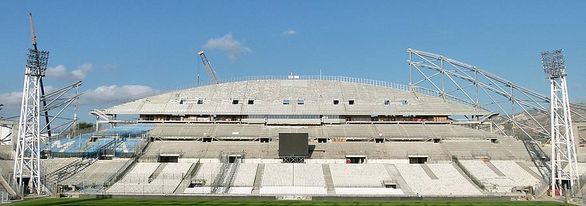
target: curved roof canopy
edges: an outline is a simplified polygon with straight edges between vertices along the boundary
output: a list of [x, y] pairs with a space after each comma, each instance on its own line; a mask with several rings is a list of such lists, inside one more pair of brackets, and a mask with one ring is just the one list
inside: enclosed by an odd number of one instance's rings
[[417, 92], [409, 92], [406, 86], [398, 86], [373, 80], [355, 81], [347, 81], [354, 78], [342, 79], [296, 79], [248, 80], [202, 86], [188, 89], [174, 91], [140, 99], [103, 110], [107, 114], [141, 114], [164, 115], [367, 115], [371, 116], [380, 115], [419, 115], [441, 116], [462, 115], [485, 115], [489, 112], [472, 106]]

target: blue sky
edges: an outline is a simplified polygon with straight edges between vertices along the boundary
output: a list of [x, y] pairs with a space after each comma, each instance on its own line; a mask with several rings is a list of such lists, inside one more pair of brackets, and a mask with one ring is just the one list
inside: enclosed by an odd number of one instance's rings
[[48, 85], [55, 88], [78, 79], [85, 81], [81, 90], [87, 93], [81, 112], [82, 119], [91, 120], [86, 110], [93, 107], [104, 107], [134, 97], [195, 85], [195, 70], [200, 69], [202, 78], [206, 77], [196, 52], [204, 48], [220, 78], [261, 75], [285, 75], [290, 72], [301, 74], [318, 74], [320, 69], [326, 75], [344, 75], [408, 84], [407, 47], [441, 54], [475, 65], [527, 87], [548, 94], [548, 85], [541, 70], [540, 51], [564, 48], [569, 76], [570, 98], [575, 101], [586, 101], [586, 83], [582, 80], [586, 73], [586, 1], [292, 1], [0, 1], [0, 101], [6, 108], [0, 115], [9, 116], [15, 113], [22, 84], [26, 50], [31, 46], [27, 14], [33, 12], [40, 49], [50, 50]]

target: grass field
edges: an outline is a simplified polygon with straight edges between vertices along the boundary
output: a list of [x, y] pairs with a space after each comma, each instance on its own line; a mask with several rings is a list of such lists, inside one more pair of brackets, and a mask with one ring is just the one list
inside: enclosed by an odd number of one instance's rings
[[544, 206], [565, 205], [557, 202], [521, 201], [472, 201], [456, 200], [452, 201], [448, 200], [444, 201], [433, 200], [427, 201], [417, 201], [413, 200], [403, 201], [396, 200], [390, 201], [372, 200], [362, 200], [358, 201], [346, 200], [316, 201], [294, 201], [272, 200], [209, 200], [187, 199], [97, 199], [68, 199], [45, 198], [22, 201], [10, 204], [16, 206], [52, 206], [57, 205], [78, 206], [111, 206], [115, 205], [134, 206], [167, 205], [232, 205], [245, 205], [249, 206], [274, 205], [301, 206], [301, 205], [332, 206], [373, 206], [377, 205], [384, 206], [398, 206], [402, 205], [409, 206], [413, 205], [418, 206], [463, 206], [467, 205], [496, 206], [506, 205], [533, 206]]

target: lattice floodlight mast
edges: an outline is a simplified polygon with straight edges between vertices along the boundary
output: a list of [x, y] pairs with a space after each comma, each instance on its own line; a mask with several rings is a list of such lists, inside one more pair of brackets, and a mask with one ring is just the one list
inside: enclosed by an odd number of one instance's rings
[[49, 52], [38, 50], [36, 44], [36, 37], [34, 31], [34, 27], [32, 23], [32, 15], [29, 13], [29, 19], [31, 23], [32, 42], [33, 48], [29, 49], [26, 65], [20, 116], [19, 123], [19, 131], [17, 139], [16, 154], [13, 176], [18, 190], [22, 193], [25, 185], [25, 178], [29, 178], [28, 187], [31, 193], [40, 194], [44, 193], [44, 187], [41, 181], [40, 147], [41, 135], [41, 126], [40, 121], [41, 113], [44, 108], [41, 106], [42, 90], [42, 79], [46, 71]]
[[[562, 49], [552, 51], [542, 52], [542, 62], [544, 71], [550, 81], [550, 103], [551, 159], [551, 166], [552, 170], [551, 177], [551, 187], [553, 191], [559, 190], [559, 194], [563, 196], [563, 189], [569, 189], [569, 194], [573, 194], [579, 190], [579, 173], [577, 167], [576, 145], [572, 127], [572, 120], [567, 86], [566, 71]], [[552, 196], [556, 196], [556, 192], [552, 192]]]
[[[31, 25], [32, 41], [32, 49], [29, 49], [25, 71], [23, 94], [19, 124], [19, 132], [17, 137], [16, 156], [14, 165], [13, 175], [14, 183], [20, 194], [24, 194], [25, 179], [29, 179], [27, 186], [30, 192], [34, 194], [50, 193], [51, 191], [43, 183], [43, 168], [40, 161], [41, 152], [40, 149], [40, 144], [46, 141], [51, 141], [52, 137], [61, 137], [67, 135], [73, 135], [69, 132], [77, 120], [77, 103], [80, 97], [79, 88], [83, 82], [79, 81], [62, 88], [54, 90], [46, 94], [43, 87], [43, 79], [47, 66], [49, 52], [38, 50], [31, 13], [29, 16]], [[73, 117], [65, 117], [66, 109], [74, 105]], [[62, 131], [59, 134], [52, 135], [50, 131]], [[44, 117], [45, 122], [41, 125], [41, 117]]]

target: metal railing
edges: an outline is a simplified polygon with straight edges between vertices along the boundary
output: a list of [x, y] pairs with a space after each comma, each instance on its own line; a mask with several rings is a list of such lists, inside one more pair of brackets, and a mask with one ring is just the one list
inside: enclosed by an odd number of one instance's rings
[[9, 203], [10, 201], [10, 197], [8, 193], [1, 191], [0, 192], [0, 204]]

